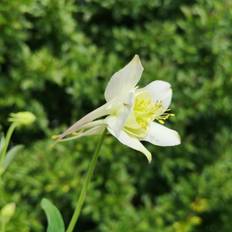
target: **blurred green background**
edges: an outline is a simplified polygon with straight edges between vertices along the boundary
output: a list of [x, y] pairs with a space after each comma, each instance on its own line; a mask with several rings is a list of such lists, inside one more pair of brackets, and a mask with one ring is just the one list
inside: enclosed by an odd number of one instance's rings
[[[37, 116], [37, 123], [31, 128], [17, 130], [11, 144], [25, 144], [25, 149], [17, 157], [4, 177], [7, 202], [16, 202], [17, 206], [16, 212], [7, 229], [8, 232], [38, 232], [46, 230], [46, 218], [40, 207], [40, 202], [43, 197], [49, 198], [61, 210], [67, 226], [72, 214], [88, 164], [97, 141], [97, 137], [93, 137], [56, 145], [53, 149], [51, 136], [62, 131], [72, 123], [88, 112], [104, 103], [104, 88], [112, 74], [127, 63], [135, 54], [139, 54], [145, 69], [140, 87], [156, 79], [168, 81], [172, 84], [174, 92], [172, 108], [176, 115], [166, 125], [180, 132], [182, 144], [176, 147], [164, 148], [148, 145], [148, 149], [152, 151], [153, 161], [149, 164], [143, 155], [120, 144], [113, 138], [108, 136], [102, 149], [100, 158], [79, 223], [79, 231], [86, 232], [218, 232], [232, 232], [232, 226], [232, 73], [232, 0], [50, 0], [0, 0], [0, 117], [1, 131], [6, 131], [9, 125], [7, 118], [10, 112], [30, 110]], [[4, 203], [0, 197], [0, 204]]]

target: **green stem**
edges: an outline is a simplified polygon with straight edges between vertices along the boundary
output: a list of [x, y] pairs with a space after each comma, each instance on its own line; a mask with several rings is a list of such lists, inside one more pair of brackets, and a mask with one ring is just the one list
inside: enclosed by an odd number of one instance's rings
[[[5, 197], [3, 197], [4, 193], [3, 180], [0, 172], [0, 192], [1, 200]], [[0, 201], [0, 202], [1, 202], [2, 201]]]
[[1, 224], [1, 232], [5, 232], [5, 223], [3, 221]]
[[2, 150], [0, 154], [0, 168], [1, 166], [4, 161], [6, 155], [7, 149], [8, 148], [11, 137], [16, 127], [16, 124], [13, 123], [13, 125], [12, 123], [8, 130], [6, 136]]
[[101, 146], [102, 146], [106, 134], [106, 130], [104, 130], [99, 141], [93, 156], [88, 168], [88, 172], [87, 172], [81, 192], [78, 200], [76, 206], [75, 210], [69, 225], [66, 231], [67, 232], [71, 232], [73, 231], [80, 214], [81, 210], [85, 200], [87, 191], [88, 185], [94, 172], [99, 154]]
[[6, 224], [3, 220], [1, 226], [1, 232], [5, 232], [6, 230]]

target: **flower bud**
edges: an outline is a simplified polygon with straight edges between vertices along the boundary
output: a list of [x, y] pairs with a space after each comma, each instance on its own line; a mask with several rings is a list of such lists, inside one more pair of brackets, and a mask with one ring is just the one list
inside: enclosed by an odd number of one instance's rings
[[196, 225], [201, 224], [202, 220], [199, 216], [192, 216], [192, 218], [191, 216], [189, 220], [191, 224]]
[[16, 206], [15, 203], [8, 203], [8, 204], [4, 206], [1, 210], [1, 211], [0, 215], [2, 219], [5, 222], [3, 223], [7, 223], [10, 220], [13, 215], [14, 215]]
[[19, 112], [17, 113], [11, 113], [9, 118], [9, 122], [11, 122], [17, 125], [18, 126], [24, 126], [22, 125], [26, 126], [32, 124], [35, 120], [36, 118], [34, 114], [30, 112]]

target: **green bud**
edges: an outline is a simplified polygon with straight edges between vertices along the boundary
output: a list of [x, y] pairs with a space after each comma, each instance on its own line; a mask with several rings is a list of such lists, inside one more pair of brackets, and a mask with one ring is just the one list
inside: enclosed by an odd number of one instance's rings
[[191, 224], [196, 225], [200, 224], [202, 221], [202, 219], [198, 216], [192, 216], [192, 218], [191, 216], [189, 220]]
[[20, 112], [16, 113], [11, 113], [9, 118], [9, 122], [16, 124], [18, 126], [24, 126], [22, 125], [26, 126], [32, 124], [35, 120], [36, 119], [35, 115], [30, 112]]
[[1, 213], [0, 215], [2, 219], [4, 222], [5, 223], [9, 222], [12, 216], [14, 215], [16, 206], [15, 203], [10, 203], [6, 205], [1, 209]]

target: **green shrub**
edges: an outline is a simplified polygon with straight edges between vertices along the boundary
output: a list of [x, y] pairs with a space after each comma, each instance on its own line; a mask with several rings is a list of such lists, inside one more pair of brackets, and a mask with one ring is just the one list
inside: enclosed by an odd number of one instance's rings
[[86, 139], [58, 145], [51, 149], [51, 135], [60, 131], [86, 113], [104, 102], [103, 95], [105, 86], [111, 75], [130, 60], [135, 53], [139, 54], [145, 69], [141, 82], [141, 86], [157, 79], [169, 81], [172, 85], [174, 92], [172, 108], [176, 116], [168, 124], [180, 132], [182, 139], [182, 146], [169, 148], [149, 147], [153, 154], [153, 162], [149, 166], [145, 158], [109, 137], [105, 143], [94, 179], [90, 186], [89, 193], [80, 222], [80, 231], [147, 232], [160, 231], [181, 232], [196, 231], [213, 232], [217, 231], [230, 232], [232, 228], [230, 219], [232, 214], [231, 178], [232, 126], [232, 91], [232, 48], [231, 43], [232, 5], [230, 0], [209, 0], [185, 1], [157, 0], [151, 1], [75, 0], [10, 0], [1, 0], [0, 5], [0, 123], [4, 131], [8, 125], [6, 119], [9, 113], [24, 110], [32, 111], [39, 119], [34, 129], [19, 131], [13, 142], [24, 143], [28, 146], [17, 158], [5, 176], [5, 186], [8, 200], [17, 202], [16, 213], [8, 231], [43, 231], [46, 225], [45, 218], [39, 206], [40, 200], [44, 197], [51, 199], [63, 213], [66, 225], [70, 219], [81, 183], [96, 142], [95, 139]]

